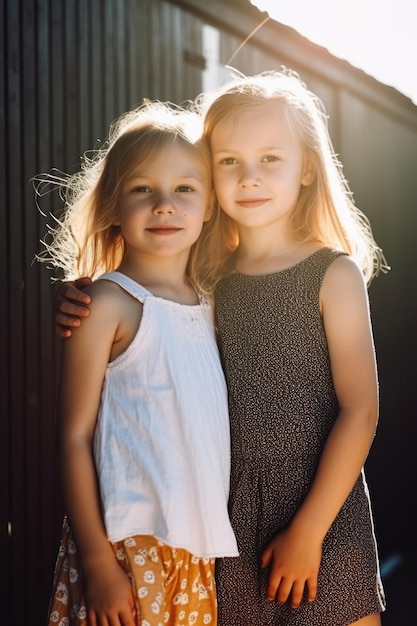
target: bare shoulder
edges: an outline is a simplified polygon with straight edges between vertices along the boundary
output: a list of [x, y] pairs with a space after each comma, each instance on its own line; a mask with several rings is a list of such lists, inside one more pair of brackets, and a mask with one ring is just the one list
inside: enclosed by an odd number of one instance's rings
[[331, 263], [325, 276], [330, 276], [334, 274], [341, 276], [346, 276], [346, 278], [355, 276], [362, 279], [363, 278], [363, 274], [356, 261], [350, 256], [346, 254], [341, 254]]
[[84, 288], [84, 292], [90, 296], [89, 313], [88, 317], [83, 318], [81, 325], [73, 330], [72, 335], [84, 340], [88, 337], [94, 337], [107, 335], [113, 336], [118, 326], [122, 313], [122, 309], [123, 295], [116, 285], [104, 280], [97, 280]]
[[116, 311], [116, 313], [120, 306], [122, 310], [128, 304], [134, 303], [138, 304], [138, 301], [125, 290], [116, 283], [109, 280], [101, 279], [93, 282], [83, 290], [91, 296], [91, 301], [90, 308], [92, 312], [102, 310], [111, 309]]
[[86, 291], [91, 297], [91, 313], [90, 318], [97, 323], [113, 328], [114, 336], [113, 347], [111, 353], [110, 360], [112, 360], [124, 351], [131, 342], [139, 327], [142, 316], [143, 305], [134, 297], [119, 285], [113, 281], [102, 279], [94, 282], [87, 287]]
[[353, 258], [347, 255], [339, 255], [330, 265], [325, 274], [322, 287], [323, 294], [329, 295], [332, 293], [339, 295], [347, 290], [366, 290], [366, 285], [362, 271]]
[[89, 294], [93, 299], [98, 298], [111, 298], [120, 296], [125, 292], [120, 288], [118, 284], [110, 280], [102, 279], [98, 280], [95, 280], [85, 287], [83, 289], [84, 292]]
[[322, 313], [332, 310], [338, 315], [344, 314], [358, 307], [363, 310], [368, 308], [368, 297], [367, 288], [363, 273], [357, 263], [350, 257], [346, 255], [341, 255], [332, 262], [325, 274], [320, 292], [320, 306]]

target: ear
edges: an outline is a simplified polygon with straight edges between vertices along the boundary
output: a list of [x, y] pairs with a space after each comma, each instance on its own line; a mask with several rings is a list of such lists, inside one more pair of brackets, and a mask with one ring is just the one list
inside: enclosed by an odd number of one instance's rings
[[120, 220], [118, 214], [116, 213], [113, 218], [112, 223], [112, 225], [116, 226], [120, 226]]
[[306, 154], [304, 161], [303, 171], [301, 179], [301, 186], [308, 186], [314, 181], [315, 177], [315, 169], [313, 160], [311, 154]]

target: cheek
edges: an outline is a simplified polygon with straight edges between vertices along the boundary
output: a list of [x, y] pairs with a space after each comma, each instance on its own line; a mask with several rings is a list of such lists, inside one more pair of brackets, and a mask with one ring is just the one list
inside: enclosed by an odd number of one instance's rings
[[220, 200], [220, 198], [233, 184], [233, 180], [231, 176], [226, 173], [221, 172], [213, 172], [213, 182], [215, 191], [218, 199]]

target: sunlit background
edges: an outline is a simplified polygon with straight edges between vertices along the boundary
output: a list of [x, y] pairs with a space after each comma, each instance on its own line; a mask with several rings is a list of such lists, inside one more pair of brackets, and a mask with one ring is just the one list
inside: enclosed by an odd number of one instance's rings
[[417, 24], [415, 0], [351, 0], [344, 2], [335, 0], [250, 0], [253, 4], [279, 22], [293, 28], [311, 41], [328, 49], [333, 55], [343, 59], [385, 84], [393, 87], [408, 97], [417, 105]]

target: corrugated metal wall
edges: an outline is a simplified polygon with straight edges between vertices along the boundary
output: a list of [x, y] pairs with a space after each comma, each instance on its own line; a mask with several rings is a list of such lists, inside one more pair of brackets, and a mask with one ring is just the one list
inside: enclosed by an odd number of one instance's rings
[[[46, 223], [36, 207], [30, 178], [53, 167], [66, 171], [76, 169], [80, 156], [106, 135], [110, 121], [146, 97], [181, 102], [198, 94], [207, 80], [207, 66], [228, 62], [246, 74], [284, 65], [297, 69], [310, 86], [320, 94], [329, 110], [331, 131], [359, 206], [371, 217], [376, 236], [393, 267], [391, 274], [378, 278], [370, 290], [381, 377], [381, 423], [368, 465], [382, 555], [389, 556], [394, 550], [416, 549], [411, 524], [410, 492], [415, 481], [416, 459], [413, 448], [416, 432], [411, 391], [416, 331], [416, 274], [417, 110], [408, 100], [307, 42], [290, 29], [269, 21], [233, 58], [245, 38], [265, 18], [245, 0], [180, 1], [142, 0], [3, 0], [0, 5], [0, 31], [2, 39], [0, 131], [0, 241], [3, 296], [0, 305], [1, 360], [0, 427], [0, 503], [1, 553], [7, 564], [7, 585], [0, 588], [0, 623], [10, 626], [41, 626], [44, 622], [62, 511], [56, 483], [53, 444], [54, 408], [59, 346], [54, 330], [52, 307], [53, 292], [46, 269], [33, 261]], [[218, 30], [218, 58], [210, 61], [203, 28], [206, 23]], [[43, 200], [44, 211], [54, 210], [52, 198]]]

